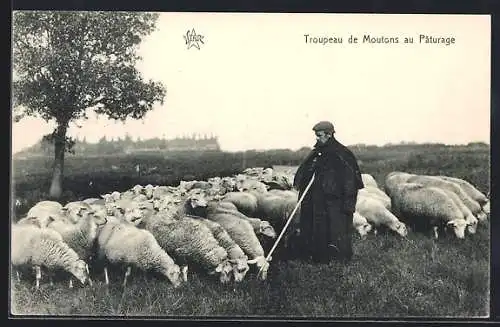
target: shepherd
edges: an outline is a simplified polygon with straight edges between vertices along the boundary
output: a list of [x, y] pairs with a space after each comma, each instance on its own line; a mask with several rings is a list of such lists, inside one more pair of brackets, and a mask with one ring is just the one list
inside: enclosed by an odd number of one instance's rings
[[304, 197], [300, 210], [300, 240], [301, 256], [318, 263], [328, 263], [334, 260], [346, 263], [350, 261], [353, 255], [352, 242], [352, 223], [359, 189], [364, 188], [359, 167], [355, 156], [348, 148], [340, 143], [334, 136], [335, 130], [333, 124], [328, 121], [321, 121], [312, 127], [317, 141], [314, 147], [297, 170], [294, 180], [294, 186], [299, 192], [300, 197], [314, 174], [314, 179], [310, 189]]

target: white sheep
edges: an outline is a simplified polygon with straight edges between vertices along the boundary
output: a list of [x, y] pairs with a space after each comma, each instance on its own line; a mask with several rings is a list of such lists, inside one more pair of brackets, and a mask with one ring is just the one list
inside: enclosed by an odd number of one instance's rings
[[385, 179], [384, 186], [385, 193], [390, 197], [391, 197], [391, 193], [394, 188], [398, 185], [402, 183], [407, 181], [407, 180], [416, 175], [410, 173], [398, 171], [394, 171], [388, 174], [387, 174]]
[[232, 213], [228, 212], [225, 210], [219, 210], [218, 201], [209, 201], [207, 208], [207, 218], [218, 223], [227, 231], [230, 236], [241, 248], [250, 259], [247, 263], [252, 264], [256, 264], [257, 268], [262, 271], [261, 279], [266, 279], [269, 265], [264, 255], [264, 250], [257, 237], [251, 224], [247, 220], [237, 217]]
[[211, 231], [215, 238], [223, 248], [227, 251], [228, 255], [228, 261], [232, 264], [232, 268], [233, 276], [236, 282], [241, 282], [244, 278], [249, 269], [248, 262], [248, 257], [241, 248], [231, 237], [225, 229], [218, 223], [214, 221], [204, 218], [200, 217], [195, 219], [197, 219], [206, 225]]
[[445, 191], [437, 187], [427, 187], [421, 184], [413, 183], [402, 183], [394, 186], [391, 190], [391, 200], [394, 213], [408, 221], [418, 224], [423, 224], [433, 228], [435, 238], [438, 238], [438, 228], [443, 226], [452, 227], [457, 238], [462, 239], [465, 237], [465, 229], [467, 224], [463, 216], [463, 214], [454, 202]]
[[211, 275], [218, 274], [221, 282], [224, 283], [230, 280], [229, 272], [232, 270], [231, 264], [228, 260], [228, 254], [226, 250], [220, 246], [218, 241], [214, 237], [209, 228], [201, 222], [194, 219], [174, 219], [172, 214], [168, 212], [159, 212], [147, 217], [142, 217], [139, 227], [147, 230], [151, 232], [158, 242], [160, 246], [179, 262], [188, 263], [194, 267], [198, 267]]
[[[60, 234], [65, 243], [69, 245], [78, 255], [82, 260], [89, 261], [92, 257], [94, 253], [94, 247], [98, 232], [98, 226], [106, 224], [107, 220], [107, 214], [104, 210], [97, 212], [87, 212], [75, 224], [61, 220], [51, 220], [46, 227], [54, 230]], [[72, 279], [70, 279], [70, 287], [72, 287]], [[92, 284], [91, 278], [88, 283]]]
[[405, 224], [398, 219], [394, 214], [387, 209], [381, 201], [368, 195], [368, 196], [362, 193], [358, 195], [356, 205], [356, 212], [365, 217], [368, 222], [375, 228], [382, 226], [386, 227], [395, 232], [402, 237], [406, 237], [408, 232]]
[[445, 192], [453, 201], [463, 214], [463, 217], [467, 224], [467, 231], [471, 234], [475, 234], [477, 229], [478, 220], [472, 213], [469, 209], [462, 201], [456, 193], [451, 191], [447, 189], [443, 189]]
[[35, 218], [39, 221], [38, 224], [42, 227], [46, 227], [49, 221], [49, 217], [55, 218], [59, 218], [64, 219], [63, 206], [59, 202], [53, 201], [40, 201], [30, 208], [25, 218]]
[[[131, 266], [134, 266], [144, 271], [155, 271], [167, 277], [170, 282], [177, 288], [183, 281], [187, 281], [187, 274], [188, 266], [183, 266], [182, 273], [180, 268], [169, 255], [167, 252], [162, 249], [153, 235], [148, 230], [140, 229], [129, 223], [121, 220], [115, 217], [108, 217], [109, 220], [107, 224], [101, 227], [97, 240], [98, 246], [98, 257], [100, 260], [105, 259], [110, 262], [116, 264], [123, 264], [127, 265], [127, 269], [123, 283], [126, 287], [127, 278], [131, 272]], [[104, 268], [106, 285], [109, 281], [107, 267]]]
[[361, 239], [365, 239], [368, 233], [372, 230], [372, 226], [367, 220], [367, 219], [358, 212], [354, 212], [353, 217], [353, 226], [354, 228], [358, 233], [360, 235]]
[[[232, 214], [237, 217], [248, 221], [252, 226], [256, 235], [261, 235], [270, 238], [276, 238], [276, 232], [272, 226], [268, 221], [258, 218], [254, 217], [250, 217], [239, 211], [235, 204], [224, 199], [217, 203], [217, 211], [220, 212], [224, 211], [224, 212]], [[236, 192], [239, 193], [244, 193], [242, 192]]]
[[438, 176], [447, 181], [449, 181], [458, 184], [473, 200], [477, 201], [482, 208], [485, 213], [489, 215], [489, 200], [487, 196], [481, 192], [469, 182], [463, 179], [447, 176]]
[[407, 182], [412, 182], [424, 185], [425, 186], [431, 186], [438, 187], [443, 189], [447, 189], [457, 194], [462, 201], [479, 220], [482, 221], [486, 219], [486, 214], [482, 210], [480, 205], [463, 191], [461, 187], [454, 183], [446, 181], [436, 176], [422, 175], [416, 175], [408, 178]]
[[41, 276], [41, 272], [40, 267], [44, 267], [50, 270], [61, 269], [70, 273], [78, 279], [84, 285], [89, 277], [87, 263], [80, 259], [75, 251], [70, 248], [63, 240], [61, 235], [53, 230], [45, 228], [41, 228], [31, 225], [21, 225], [13, 224], [11, 238], [11, 262], [14, 267], [29, 265], [35, 266], [36, 270], [36, 287], [39, 287]]
[[378, 188], [371, 186], [366, 186], [358, 191], [358, 195], [367, 196], [368, 196], [372, 197], [381, 201], [388, 210], [391, 210], [391, 200], [390, 198], [385, 192]]
[[370, 186], [377, 188], [378, 188], [378, 185], [375, 179], [372, 175], [365, 173], [361, 173], [362, 181], [365, 187]]

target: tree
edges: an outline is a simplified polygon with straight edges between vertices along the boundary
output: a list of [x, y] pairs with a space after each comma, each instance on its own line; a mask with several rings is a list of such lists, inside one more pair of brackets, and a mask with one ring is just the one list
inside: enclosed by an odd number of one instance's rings
[[13, 60], [14, 66], [13, 93], [13, 115], [16, 122], [26, 116], [40, 117], [47, 122], [55, 120], [56, 128], [48, 137], [54, 144], [54, 157], [53, 175], [50, 191], [51, 197], [59, 198], [62, 192], [62, 185], [64, 166], [64, 154], [72, 148], [72, 139], [66, 136], [69, 123], [82, 119], [88, 119], [87, 113], [90, 109], [111, 119], [124, 121], [129, 117], [140, 120], [152, 107], [155, 102], [163, 103], [166, 91], [162, 84], [154, 81], [144, 81], [135, 67], [135, 63], [142, 58], [136, 54], [137, 48], [143, 38], [153, 31], [158, 17], [156, 13], [106, 12], [13, 12]]

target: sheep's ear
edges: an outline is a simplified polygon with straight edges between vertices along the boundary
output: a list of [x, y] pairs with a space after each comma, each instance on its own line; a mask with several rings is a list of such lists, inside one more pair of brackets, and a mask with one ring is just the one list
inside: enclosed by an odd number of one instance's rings
[[454, 221], [448, 221], [446, 225], [448, 226], [452, 226], [455, 227], [456, 226], [456, 222]]
[[257, 263], [257, 259], [256, 258], [254, 259], [248, 260], [247, 263], [250, 264], [256, 264]]
[[222, 271], [222, 268], [220, 264], [219, 267], [218, 265], [215, 269], [215, 272], [219, 272], [218, 273]]

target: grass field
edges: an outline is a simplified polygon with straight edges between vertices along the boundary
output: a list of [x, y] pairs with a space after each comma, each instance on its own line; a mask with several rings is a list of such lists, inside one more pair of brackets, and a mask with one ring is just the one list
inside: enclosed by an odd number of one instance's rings
[[[240, 285], [221, 285], [207, 276], [190, 273], [188, 284], [174, 290], [164, 279], [134, 271], [125, 290], [120, 283], [125, 270], [112, 273], [110, 287], [105, 285], [102, 271], [93, 273], [94, 285], [69, 289], [65, 281], [58, 281], [52, 286], [45, 280], [38, 291], [34, 289], [33, 277], [26, 277], [20, 282], [11, 277], [11, 312], [15, 314], [60, 315], [194, 316], [227, 317], [361, 317], [366, 318], [389, 317], [487, 317], [489, 312], [489, 297], [490, 235], [489, 226], [481, 225], [476, 233], [461, 241], [449, 236], [434, 240], [427, 235], [411, 232], [406, 240], [387, 234], [372, 235], [366, 240], [354, 239], [354, 260], [346, 266], [334, 263], [328, 265], [314, 264], [296, 260], [282, 261], [277, 259], [271, 263], [268, 280], [262, 282], [255, 279], [255, 272], [251, 271]], [[123, 190], [136, 184], [176, 185], [180, 179], [205, 179], [211, 176], [231, 175], [245, 167], [273, 165], [297, 165], [303, 157], [303, 153], [266, 153], [212, 153], [169, 156], [70, 158], [66, 161], [65, 200], [89, 197], [114, 190]], [[382, 187], [386, 173], [395, 170], [400, 170], [417, 173], [442, 174], [464, 178], [472, 182], [486, 194], [489, 190], [489, 148], [414, 146], [410, 148], [381, 148], [353, 149], [361, 162], [362, 171], [373, 175]], [[14, 213], [19, 217], [33, 203], [46, 197], [49, 183], [51, 157], [14, 161], [14, 193], [22, 203]], [[133, 170], [137, 162], [144, 167], [158, 167], [153, 173], [139, 175]], [[120, 169], [110, 169], [114, 165]]]

